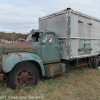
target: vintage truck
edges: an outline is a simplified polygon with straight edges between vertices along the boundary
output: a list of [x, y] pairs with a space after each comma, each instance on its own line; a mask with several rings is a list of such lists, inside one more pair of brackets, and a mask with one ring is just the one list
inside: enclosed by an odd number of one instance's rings
[[[100, 56], [99, 58], [100, 52], [100, 20], [96, 18], [81, 13], [73, 10], [69, 8], [68, 8], [61, 11], [39, 18], [39, 30], [34, 31], [33, 33], [28, 36], [25, 42], [9, 43], [0, 43], [0, 81], [4, 81], [5, 78], [7, 78], [9, 84], [12, 89], [21, 88], [24, 86], [28, 86], [35, 85], [37, 84], [40, 77], [40, 76], [45, 77], [53, 77], [56, 75], [66, 72], [66, 68], [68, 67], [68, 63], [74, 60], [75, 61], [77, 62], [77, 66], [81, 66], [88, 65], [93, 68], [100, 68], [99, 66], [99, 62]], [[86, 59], [86, 62], [83, 64], [79, 64], [79, 59]]]

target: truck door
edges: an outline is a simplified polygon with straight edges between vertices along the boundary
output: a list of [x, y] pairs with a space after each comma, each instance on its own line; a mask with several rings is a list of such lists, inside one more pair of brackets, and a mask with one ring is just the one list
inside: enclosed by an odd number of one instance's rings
[[56, 62], [60, 60], [60, 51], [58, 42], [56, 37], [55, 34], [51, 33], [47, 33], [43, 36], [41, 46], [41, 52], [42, 50], [41, 55], [42, 61], [45, 63]]

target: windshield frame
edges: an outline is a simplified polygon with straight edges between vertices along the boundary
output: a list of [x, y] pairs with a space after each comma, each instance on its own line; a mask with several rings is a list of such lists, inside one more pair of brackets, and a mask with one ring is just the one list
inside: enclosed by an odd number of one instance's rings
[[32, 35], [33, 34], [29, 34], [25, 41], [28, 42]]
[[[43, 33], [44, 32], [34, 32], [30, 34], [29, 34], [25, 41], [28, 42], [39, 42], [41, 37], [42, 37]], [[36, 35], [36, 37], [38, 33], [38, 39], [37, 37], [38, 40], [37, 41], [33, 41], [32, 38], [33, 35]]]

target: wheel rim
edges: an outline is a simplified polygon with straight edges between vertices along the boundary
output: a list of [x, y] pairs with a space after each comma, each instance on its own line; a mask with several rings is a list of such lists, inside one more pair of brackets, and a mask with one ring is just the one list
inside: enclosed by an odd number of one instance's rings
[[30, 85], [33, 80], [34, 76], [32, 72], [30, 71], [32, 70], [26, 69], [21, 69], [23, 70], [19, 70], [16, 75], [16, 81], [19, 86], [26, 86]]

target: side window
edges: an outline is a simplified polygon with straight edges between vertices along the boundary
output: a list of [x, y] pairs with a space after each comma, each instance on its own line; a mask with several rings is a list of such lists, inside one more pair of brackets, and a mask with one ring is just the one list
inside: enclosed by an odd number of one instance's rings
[[49, 33], [45, 35], [43, 39], [43, 43], [55, 43], [56, 41], [55, 40], [55, 36], [52, 34]]

